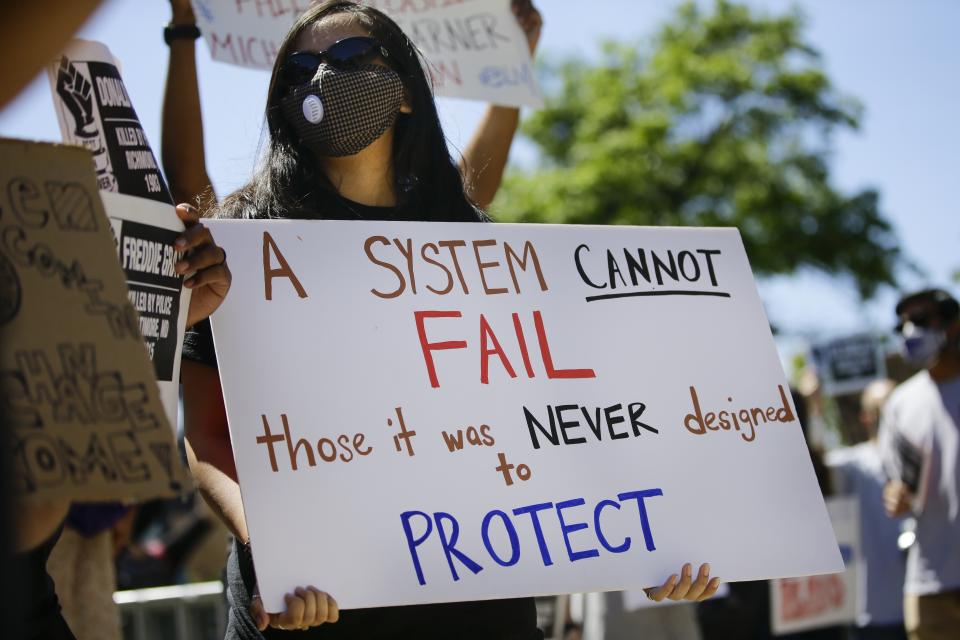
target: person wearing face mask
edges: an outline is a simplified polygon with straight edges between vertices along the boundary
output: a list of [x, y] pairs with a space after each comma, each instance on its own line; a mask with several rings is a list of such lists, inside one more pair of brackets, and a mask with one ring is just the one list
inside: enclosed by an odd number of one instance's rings
[[960, 637], [960, 467], [960, 306], [955, 298], [941, 289], [928, 289], [902, 297], [896, 307], [904, 357], [922, 370], [895, 388], [883, 410], [879, 437], [885, 468], [890, 479], [884, 487], [883, 500], [888, 516], [898, 516], [912, 511], [916, 518], [916, 541], [908, 552], [904, 593], [904, 622], [909, 639], [925, 640]]
[[851, 634], [855, 640], [904, 640], [905, 636], [903, 621], [902, 598], [905, 573], [905, 557], [898, 544], [903, 519], [886, 517], [883, 500], [883, 490], [886, 480], [877, 435], [882, 408], [895, 387], [895, 382], [886, 378], [871, 381], [861, 394], [859, 421], [867, 440], [853, 446], [836, 449], [827, 453], [826, 462], [833, 474], [833, 482], [838, 494], [856, 497], [859, 508], [860, 564], [858, 568], [856, 605], [857, 609], [856, 625]]
[[[216, 217], [240, 219], [274, 218], [456, 222], [485, 222], [489, 219], [467, 194], [460, 169], [450, 156], [418, 50], [391, 19], [373, 8], [346, 1], [330, 0], [313, 5], [298, 18], [279, 48], [268, 91], [266, 114], [268, 137], [263, 160], [249, 183], [227, 197], [212, 210]], [[290, 585], [284, 612], [265, 612], [256, 593], [256, 582], [246, 528], [209, 328], [188, 336], [182, 369], [184, 418], [188, 459], [201, 494], [234, 533], [236, 541], [227, 564], [229, 612], [227, 639], [287, 637], [332, 638], [541, 638], [533, 598], [350, 610], [340, 613], [334, 597], [308, 585]], [[712, 596], [720, 583], [703, 564], [698, 572], [689, 564], [648, 593], [652, 599], [695, 600]]]

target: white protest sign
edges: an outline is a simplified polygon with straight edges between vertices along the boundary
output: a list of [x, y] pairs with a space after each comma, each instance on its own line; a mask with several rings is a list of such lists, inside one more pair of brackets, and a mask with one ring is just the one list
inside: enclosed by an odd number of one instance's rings
[[209, 221], [215, 239], [228, 253], [234, 278], [230, 294], [212, 321], [231, 435], [261, 594], [269, 611], [283, 608], [283, 595], [295, 586], [312, 584], [332, 594], [344, 608], [637, 588], [657, 584], [686, 563], [710, 562], [714, 574], [730, 581], [842, 571], [842, 562], [737, 230], [430, 223], [308, 221]]
[[138, 312], [141, 332], [153, 364], [162, 399], [170, 425], [177, 425], [180, 357], [191, 291], [182, 287], [183, 277], [172, 269], [181, 256], [172, 245], [184, 228], [172, 205], [172, 199], [120, 75], [119, 64], [104, 44], [95, 41], [73, 40], [47, 69], [56, 112], [64, 142], [88, 149], [92, 154], [104, 207], [110, 219], [118, 254], [126, 277], [130, 301]]
[[827, 498], [826, 503], [846, 569], [844, 573], [774, 580], [770, 582], [771, 608], [771, 627], [774, 634], [779, 635], [828, 626], [854, 624], [856, 617], [857, 575], [861, 561], [859, 522], [859, 505], [856, 498], [850, 497]]
[[[512, 12], [509, 0], [366, 0], [360, 3], [379, 9], [395, 20], [422, 53], [437, 94], [515, 106], [542, 106], [542, 98], [535, 77], [526, 37]], [[193, 0], [194, 12], [213, 59], [246, 67], [271, 69], [282, 41], [297, 17], [312, 4], [307, 0]]]

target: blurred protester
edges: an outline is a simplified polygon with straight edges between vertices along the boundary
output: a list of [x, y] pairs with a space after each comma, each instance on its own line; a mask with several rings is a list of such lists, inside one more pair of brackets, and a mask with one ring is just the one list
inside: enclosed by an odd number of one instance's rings
[[57, 594], [67, 624], [78, 639], [119, 640], [121, 636], [119, 611], [112, 598], [116, 585], [113, 527], [130, 509], [119, 503], [75, 503], [70, 508], [60, 537], [53, 549], [47, 563], [47, 569], [56, 586]]
[[835, 494], [831, 475], [824, 459], [825, 455], [822, 446], [815, 441], [810, 425], [812, 423], [808, 406], [808, 398], [795, 388], [791, 387], [790, 392], [796, 412], [796, 417], [798, 421], [806, 442], [815, 474], [823, 497], [829, 497]]
[[13, 615], [15, 626], [25, 639], [71, 640], [75, 638], [63, 617], [53, 581], [47, 572], [47, 560], [60, 534], [60, 529], [71, 504], [66, 500], [39, 503], [15, 503], [13, 510], [14, 536], [14, 553], [5, 567], [3, 574], [7, 575], [6, 566], [11, 570], [9, 574], [18, 584], [10, 610]]
[[883, 487], [886, 480], [877, 439], [877, 431], [882, 407], [895, 386], [894, 381], [885, 379], [872, 381], [862, 392], [860, 403], [860, 423], [868, 437], [866, 441], [856, 445], [832, 451], [827, 455], [826, 462], [833, 472], [834, 485], [838, 494], [856, 496], [859, 506], [861, 557], [858, 576], [857, 619], [853, 636], [860, 640], [893, 640], [906, 638], [903, 626], [902, 588], [905, 572], [905, 558], [897, 543], [901, 521], [885, 516], [883, 501]]
[[908, 553], [904, 591], [904, 615], [906, 631], [910, 639], [925, 640], [960, 638], [960, 457], [960, 305], [949, 293], [939, 289], [928, 289], [905, 296], [896, 304], [897, 332], [902, 336], [905, 359], [922, 369], [896, 388], [883, 410], [879, 437], [885, 468], [890, 479], [884, 487], [884, 504], [889, 515], [896, 516], [912, 511], [917, 517], [916, 541]]
[[[831, 413], [831, 399], [825, 395], [822, 382], [813, 366], [803, 368], [796, 386], [795, 403], [802, 398], [806, 417], [802, 424], [808, 445], [821, 453], [828, 449], [835, 448], [839, 443], [837, 430], [832, 427], [827, 415]], [[820, 459], [815, 459], [816, 464]]]

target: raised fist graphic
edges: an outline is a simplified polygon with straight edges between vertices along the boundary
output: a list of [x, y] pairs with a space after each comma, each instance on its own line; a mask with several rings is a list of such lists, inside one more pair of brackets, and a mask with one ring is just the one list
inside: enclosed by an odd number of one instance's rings
[[93, 98], [91, 84], [65, 56], [61, 56], [60, 62], [57, 74], [56, 91], [75, 120], [75, 135], [86, 138], [97, 136], [99, 132], [93, 116], [92, 102]]

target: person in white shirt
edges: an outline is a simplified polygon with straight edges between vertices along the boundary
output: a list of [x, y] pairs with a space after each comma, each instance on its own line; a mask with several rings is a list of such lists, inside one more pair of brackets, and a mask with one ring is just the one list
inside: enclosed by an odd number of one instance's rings
[[890, 478], [884, 489], [884, 502], [888, 515], [897, 516], [912, 511], [917, 520], [916, 539], [908, 554], [904, 592], [905, 627], [910, 638], [924, 640], [960, 637], [960, 475], [957, 467], [960, 454], [960, 306], [950, 294], [940, 289], [928, 289], [904, 297], [897, 305], [898, 331], [903, 338], [904, 356], [922, 370], [895, 389], [883, 410], [880, 431], [880, 441], [885, 468]]
[[833, 470], [836, 494], [856, 496], [859, 506], [861, 563], [858, 575], [857, 616], [854, 637], [858, 640], [893, 640], [906, 638], [903, 623], [903, 586], [905, 578], [905, 556], [897, 545], [902, 519], [888, 518], [885, 513], [882, 495], [887, 476], [884, 471], [877, 439], [877, 431], [882, 407], [896, 385], [891, 379], [879, 379], [870, 383], [861, 394], [859, 417], [868, 439], [856, 445], [830, 451], [826, 457], [826, 464]]

